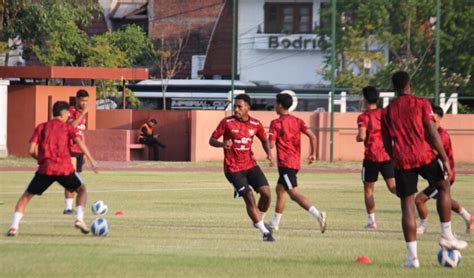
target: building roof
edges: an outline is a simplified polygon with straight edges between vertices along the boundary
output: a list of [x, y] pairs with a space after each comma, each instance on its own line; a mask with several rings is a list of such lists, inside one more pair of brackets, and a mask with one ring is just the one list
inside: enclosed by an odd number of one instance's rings
[[142, 68], [104, 68], [82, 67], [44, 66], [8, 67], [2, 65], [0, 68], [0, 78], [17, 78], [40, 79], [84, 79], [107, 80], [144, 80], [149, 78], [148, 69]]

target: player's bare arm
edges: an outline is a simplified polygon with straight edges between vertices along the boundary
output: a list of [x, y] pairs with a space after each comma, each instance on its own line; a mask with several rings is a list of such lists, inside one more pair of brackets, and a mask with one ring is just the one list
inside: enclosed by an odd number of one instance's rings
[[87, 159], [91, 164], [93, 171], [97, 173], [98, 169], [97, 168], [97, 163], [92, 156], [89, 151], [87, 147], [83, 141], [79, 138], [76, 137], [74, 140], [84, 154]]
[[359, 127], [358, 129], [358, 133], [356, 137], [356, 141], [359, 142], [364, 142], [366, 138], [366, 133], [367, 131], [365, 127]]
[[267, 159], [269, 162], [269, 166], [272, 167], [274, 166], [273, 156], [272, 155], [271, 148], [270, 144], [271, 144], [270, 140], [266, 139], [268, 138], [261, 139], [263, 138], [259, 138], [262, 144], [262, 146], [267, 155]]
[[209, 140], [209, 145], [210, 145], [217, 148], [230, 148], [232, 145], [232, 140], [230, 139], [224, 142], [219, 141], [219, 140], [212, 137]]
[[448, 157], [446, 154], [441, 138], [434, 122], [432, 121], [424, 121], [423, 124], [428, 133], [428, 137], [431, 145], [438, 154], [440, 157], [443, 163], [445, 173], [450, 179], [452, 176], [452, 171], [450, 166]]
[[83, 119], [86, 115], [88, 113], [89, 107], [88, 105], [85, 105], [83, 109], [81, 111], [80, 115], [75, 119], [69, 119], [68, 122], [70, 124], [74, 127], [77, 128], [79, 124]]
[[31, 142], [29, 145], [29, 150], [28, 152], [30, 156], [37, 160], [38, 150], [38, 144], [34, 142]]
[[309, 129], [308, 129], [304, 132], [303, 133], [309, 138], [310, 146], [310, 153], [307, 160], [309, 165], [310, 164], [313, 163], [316, 159], [316, 135]]

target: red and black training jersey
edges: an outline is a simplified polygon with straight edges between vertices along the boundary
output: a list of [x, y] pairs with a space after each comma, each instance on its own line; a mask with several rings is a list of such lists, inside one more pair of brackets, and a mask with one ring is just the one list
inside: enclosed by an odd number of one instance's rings
[[383, 110], [383, 119], [382, 132], [390, 136], [393, 142], [393, 154], [392, 154], [396, 169], [413, 169], [429, 163], [435, 158], [435, 154], [427, 140], [427, 134], [423, 123], [427, 121], [434, 121], [432, 109], [430, 103], [425, 99], [409, 95], [400, 95], [389, 104], [387, 108]]
[[278, 161], [278, 166], [281, 167], [299, 170], [301, 162], [301, 132], [305, 132], [309, 129], [305, 122], [301, 119], [292, 115], [282, 115], [277, 119], [273, 120], [270, 125], [269, 139], [276, 142], [277, 155]]
[[450, 182], [454, 184], [455, 178], [455, 171], [454, 167], [455, 165], [452, 145], [450, 137], [447, 131], [441, 127], [439, 127], [438, 130], [439, 133], [443, 144], [444, 149], [448, 157], [450, 166], [452, 171], [452, 177], [450, 178]]
[[30, 142], [38, 143], [38, 173], [53, 176], [67, 176], [75, 171], [71, 162], [70, 149], [70, 142], [79, 137], [79, 131], [71, 125], [63, 122], [57, 119], [53, 119], [45, 123], [39, 124], [35, 130]]
[[357, 121], [358, 127], [362, 127], [366, 129], [366, 138], [364, 142], [365, 149], [364, 154], [364, 159], [369, 161], [376, 162], [382, 162], [390, 160], [390, 156], [385, 149], [383, 142], [381, 128], [382, 109], [372, 109], [365, 112], [358, 116]]
[[231, 116], [223, 119], [215, 130], [212, 135], [213, 138], [218, 139], [223, 136], [225, 142], [231, 139], [233, 144], [230, 148], [224, 148], [224, 171], [232, 173], [243, 171], [255, 167], [257, 164], [252, 151], [252, 147], [253, 139], [255, 135], [261, 140], [266, 140], [266, 134], [261, 122], [254, 118], [250, 117], [248, 121], [244, 122], [239, 120], [233, 116]]
[[[83, 117], [81, 121], [79, 123], [77, 127], [78, 131], [78, 136], [82, 139], [80, 140], [84, 141], [84, 131], [86, 130], [87, 126], [87, 117]], [[79, 111], [76, 107], [72, 105], [69, 109], [69, 120], [74, 120], [80, 117], [81, 111]], [[73, 141], [71, 141], [71, 145], [70, 150], [72, 152], [78, 153], [82, 153], [82, 152], [78, 145]]]

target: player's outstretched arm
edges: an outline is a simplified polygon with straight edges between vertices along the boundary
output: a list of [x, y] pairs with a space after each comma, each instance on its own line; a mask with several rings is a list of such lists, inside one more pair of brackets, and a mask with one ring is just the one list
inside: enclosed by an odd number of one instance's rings
[[28, 154], [29, 152], [30, 156], [37, 160], [38, 150], [38, 144], [34, 142], [31, 142], [29, 145], [29, 149]]
[[313, 163], [316, 159], [316, 135], [309, 129], [307, 129], [307, 130], [303, 132], [308, 138], [310, 143], [310, 153], [308, 157], [308, 162], [309, 164]]
[[428, 120], [423, 122], [424, 126], [427, 131], [429, 140], [431, 145], [438, 154], [442, 160], [445, 172], [445, 174], [449, 177], [453, 176], [452, 175], [452, 171], [449, 164], [449, 160], [445, 151], [441, 138], [434, 122], [430, 120]]
[[87, 159], [91, 164], [93, 171], [97, 173], [97, 164], [96, 162], [90, 153], [87, 147], [83, 141], [78, 137], [76, 137], [75, 140], [75, 142], [79, 147], [84, 154]]

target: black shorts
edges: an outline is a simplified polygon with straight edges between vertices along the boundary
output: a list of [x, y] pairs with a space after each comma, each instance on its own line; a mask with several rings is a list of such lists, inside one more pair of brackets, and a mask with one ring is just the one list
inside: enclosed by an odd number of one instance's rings
[[71, 152], [70, 153], [71, 157], [75, 157], [76, 159], [76, 172], [80, 173], [82, 172], [82, 168], [84, 163], [84, 155], [83, 153]]
[[438, 159], [434, 159], [433, 161], [418, 168], [403, 170], [404, 169], [395, 170], [396, 185], [397, 197], [406, 197], [413, 194], [417, 192], [418, 175], [421, 175], [430, 184], [434, 185], [437, 183], [446, 179], [444, 175], [444, 168], [442, 162]]
[[362, 181], [365, 182], [377, 182], [379, 173], [381, 173], [385, 180], [396, 177], [395, 176], [395, 174], [393, 164], [391, 160], [382, 162], [375, 162], [367, 160], [364, 160], [363, 163], [362, 172], [361, 177], [362, 175]]
[[38, 195], [42, 195], [42, 193], [46, 191], [52, 183], [57, 182], [67, 190], [67, 191], [72, 192], [76, 191], [83, 183], [82, 178], [75, 172], [67, 176], [51, 176], [43, 174], [37, 173], [35, 175], [28, 185], [26, 191], [31, 194]]
[[259, 166], [256, 166], [250, 169], [238, 172], [233, 173], [227, 172], [225, 175], [227, 179], [234, 187], [235, 193], [235, 197], [238, 197], [242, 195], [251, 191], [250, 185], [258, 193], [258, 189], [263, 186], [268, 186], [268, 182], [265, 176]]
[[[425, 188], [422, 192], [427, 196], [430, 198], [435, 199], [436, 199], [438, 195], [438, 191], [435, 185], [434, 184], [430, 184], [429, 186]], [[455, 181], [450, 181], [450, 186], [452, 186], [454, 182]]]
[[279, 176], [278, 183], [279, 184], [283, 185], [286, 191], [293, 189], [293, 188], [298, 186], [297, 181], [297, 176], [298, 170], [289, 168], [282, 167], [278, 167]]

